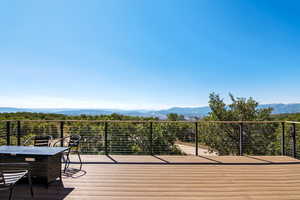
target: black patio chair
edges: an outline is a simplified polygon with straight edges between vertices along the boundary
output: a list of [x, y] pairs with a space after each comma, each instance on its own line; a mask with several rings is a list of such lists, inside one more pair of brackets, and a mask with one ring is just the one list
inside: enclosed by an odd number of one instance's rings
[[65, 151], [63, 155], [63, 160], [65, 164], [64, 171], [65, 173], [71, 162], [70, 159], [70, 155], [71, 153], [75, 153], [78, 157], [80, 164], [80, 171], [82, 168], [82, 158], [81, 160], [79, 145], [80, 145], [81, 137], [80, 135], [69, 135], [71, 136], [67, 136], [61, 139], [60, 139], [53, 144], [53, 146], [61, 146], [62, 143], [63, 145], [64, 146], [69, 147], [68, 150]]
[[23, 144], [24, 146], [28, 144], [32, 141], [33, 141], [33, 145], [35, 146], [39, 146], [40, 147], [44, 146], [48, 147], [51, 146], [52, 136], [46, 135], [48, 136], [34, 136], [27, 139]]
[[31, 168], [29, 163], [0, 163], [0, 191], [3, 190], [9, 190], [9, 198], [7, 199], [11, 200], [13, 195], [13, 190], [17, 182], [21, 179], [27, 176], [29, 184], [31, 197], [33, 197], [34, 196], [31, 178], [30, 171], [31, 173]]

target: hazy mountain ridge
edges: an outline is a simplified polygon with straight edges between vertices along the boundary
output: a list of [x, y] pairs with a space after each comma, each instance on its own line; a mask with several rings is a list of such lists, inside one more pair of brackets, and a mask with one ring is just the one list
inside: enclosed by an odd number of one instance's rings
[[[188, 117], [192, 117], [196, 116], [198, 117], [202, 117], [206, 115], [210, 112], [210, 108], [207, 106], [202, 107], [174, 107], [169, 109], [159, 110], [130, 110], [108, 109], [40, 109], [20, 108], [4, 107], [0, 107], [0, 113], [30, 112], [51, 113], [70, 115], [79, 115], [83, 114], [90, 115], [108, 115], [114, 113], [125, 115], [135, 116], [154, 117], [165, 118], [167, 114], [172, 113], [176, 113]], [[258, 107], [262, 108], [273, 107], [273, 114], [294, 113], [300, 113], [300, 103], [293, 104], [263, 104]]]

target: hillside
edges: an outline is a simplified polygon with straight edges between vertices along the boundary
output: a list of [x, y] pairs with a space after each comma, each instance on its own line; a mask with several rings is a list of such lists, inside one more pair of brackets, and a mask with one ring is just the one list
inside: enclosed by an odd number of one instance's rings
[[[71, 115], [75, 115], [74, 116], [83, 114], [88, 115], [109, 115], [113, 113], [117, 113], [119, 114], [131, 116], [150, 117], [157, 117], [162, 119], [166, 118], [166, 115], [170, 113], [175, 113], [183, 115], [187, 118], [192, 117], [202, 117], [206, 115], [210, 112], [210, 108], [207, 106], [203, 107], [174, 107], [169, 109], [159, 110], [129, 110], [107, 109], [38, 109], [20, 108], [0, 107], [0, 113], [8, 113], [25, 112], [48, 113], [58, 114]], [[272, 114], [283, 114], [296, 113], [300, 113], [300, 104], [297, 103], [293, 104], [263, 104], [258, 107], [263, 108], [272, 107], [273, 109]]]

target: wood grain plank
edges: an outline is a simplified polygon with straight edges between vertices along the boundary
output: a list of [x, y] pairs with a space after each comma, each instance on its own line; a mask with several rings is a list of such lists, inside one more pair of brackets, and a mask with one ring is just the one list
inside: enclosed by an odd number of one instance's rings
[[[300, 164], [278, 164], [282, 162], [289, 163], [296, 163], [299, 161], [292, 158], [279, 156], [271, 157], [267, 157], [255, 156], [255, 158], [243, 157], [208, 157], [211, 159], [226, 163], [254, 163], [271, 162], [277, 164], [263, 165], [201, 165], [203, 158], [194, 157], [162, 156], [160, 157], [175, 162], [200, 162], [199, 165], [191, 165], [187, 164], [177, 165], [155, 164], [141, 164], [144, 162], [156, 162], [155, 157], [141, 156], [115, 156], [113, 157], [121, 162], [134, 162], [131, 164], [117, 164], [113, 163], [107, 164], [84, 164], [82, 172], [73, 174], [73, 177], [63, 177], [64, 187], [58, 194], [54, 183], [47, 191], [43, 186], [35, 185], [36, 199], [46, 200], [51, 199], [62, 199], [73, 200], [77, 199], [94, 200], [159, 200], [229, 200], [281, 200], [300, 199]], [[16, 189], [14, 199], [30, 199], [28, 189], [26, 185], [19, 185]], [[103, 162], [111, 162], [104, 156], [92, 155], [84, 156], [82, 157], [89, 162], [96, 160]], [[78, 168], [79, 164], [71, 164], [71, 168]], [[0, 192], [0, 199], [4, 198], [6, 194]]]

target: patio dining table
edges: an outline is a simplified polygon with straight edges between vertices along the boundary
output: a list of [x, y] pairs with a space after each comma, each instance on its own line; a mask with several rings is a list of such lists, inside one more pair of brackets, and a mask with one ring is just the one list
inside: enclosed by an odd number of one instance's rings
[[41, 178], [46, 180], [47, 185], [52, 182], [60, 178], [61, 180], [61, 161], [62, 153], [69, 149], [66, 147], [45, 147], [23, 146], [0, 146], [0, 163], [19, 162], [26, 162], [30, 163], [32, 168], [31, 175], [34, 178]]

